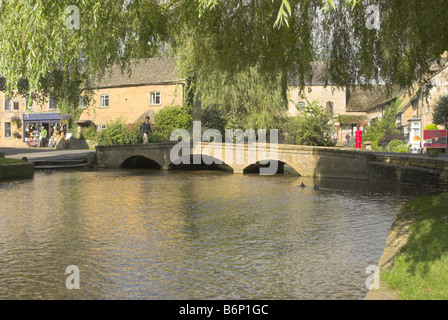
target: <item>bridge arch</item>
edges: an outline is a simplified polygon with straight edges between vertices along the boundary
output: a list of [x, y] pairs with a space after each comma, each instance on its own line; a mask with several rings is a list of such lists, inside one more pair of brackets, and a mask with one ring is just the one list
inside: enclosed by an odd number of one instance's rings
[[144, 169], [161, 170], [163, 166], [156, 161], [147, 157], [148, 156], [139, 155], [135, 155], [128, 158], [121, 163], [120, 168]]
[[[177, 158], [178, 160], [184, 162], [177, 165], [171, 162], [170, 162], [168, 166], [168, 170], [192, 170], [190, 171], [206, 170], [221, 171], [234, 172], [234, 168], [231, 166], [225, 163], [220, 159], [208, 155], [202, 154], [192, 154]], [[194, 164], [194, 158], [199, 156], [202, 164]], [[190, 164], [185, 164], [186, 161]], [[221, 162], [221, 164], [218, 163]]]
[[[265, 159], [267, 160], [261, 160], [255, 163], [251, 164], [247, 166], [243, 169], [243, 174], [259, 174], [260, 172], [260, 168], [266, 168], [270, 167], [272, 161], [273, 162], [277, 162], [277, 173], [275, 174], [281, 174], [294, 175], [301, 176], [299, 169], [283, 161], [279, 160]], [[268, 160], [269, 162], [270, 163], [265, 164]]]

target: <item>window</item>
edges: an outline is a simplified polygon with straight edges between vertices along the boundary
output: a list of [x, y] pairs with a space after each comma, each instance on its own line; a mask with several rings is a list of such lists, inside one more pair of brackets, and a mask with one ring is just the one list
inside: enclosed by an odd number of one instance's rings
[[79, 99], [79, 108], [86, 109], [87, 107], [87, 97], [85, 96], [80, 96]]
[[108, 126], [106, 125], [98, 125], [97, 128], [97, 132], [99, 132], [103, 130], [107, 129]]
[[4, 105], [4, 109], [5, 111], [9, 111], [13, 110], [11, 108], [11, 99], [7, 98], [6, 97], [5, 95]]
[[52, 96], [50, 96], [49, 101], [49, 110], [54, 110], [56, 106], [56, 99]]
[[105, 108], [109, 107], [109, 95], [101, 95], [100, 100], [100, 107]]
[[299, 108], [297, 109], [303, 110], [301, 109], [305, 108], [306, 105], [305, 102], [299, 102], [297, 107]]
[[151, 92], [150, 97], [150, 105], [160, 105], [161, 103], [161, 93], [159, 92]]
[[19, 109], [19, 102], [14, 102], [13, 105], [13, 109], [14, 111], [18, 111]]
[[9, 122], [5, 122], [5, 136], [6, 138], [10, 138], [12, 137], [11, 132], [11, 123]]
[[329, 114], [333, 114], [334, 112], [334, 106], [333, 102], [329, 101], [328, 103], [327, 101], [326, 107], [327, 111]]

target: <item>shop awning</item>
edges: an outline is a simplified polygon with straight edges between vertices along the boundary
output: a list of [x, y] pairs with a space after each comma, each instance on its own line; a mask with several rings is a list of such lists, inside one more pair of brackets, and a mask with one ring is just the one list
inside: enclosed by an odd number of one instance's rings
[[27, 114], [23, 114], [23, 120], [26, 121], [60, 121], [62, 118], [60, 114], [58, 113], [31, 113]]

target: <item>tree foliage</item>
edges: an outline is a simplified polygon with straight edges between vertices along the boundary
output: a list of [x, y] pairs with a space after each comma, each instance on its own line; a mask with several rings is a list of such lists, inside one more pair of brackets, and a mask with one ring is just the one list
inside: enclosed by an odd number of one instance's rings
[[154, 119], [155, 121], [156, 127], [168, 140], [174, 130], [178, 129], [182, 129], [191, 130], [193, 123], [193, 119], [191, 115], [191, 111], [188, 107], [184, 106], [170, 106], [163, 109], [156, 114]]
[[288, 144], [306, 145], [313, 146], [333, 146], [333, 142], [332, 138], [333, 130], [332, 115], [326, 112], [324, 108], [318, 105], [316, 101], [307, 104], [303, 110], [295, 117], [291, 117], [285, 126], [283, 131], [286, 136], [285, 142]]
[[209, 81], [203, 85], [204, 90], [201, 98], [204, 105], [215, 105], [219, 110], [221, 115], [225, 115], [227, 127], [239, 128], [244, 130], [249, 129], [279, 129], [283, 120], [287, 104], [281, 85], [281, 77], [273, 75], [268, 76], [262, 75], [256, 67], [252, 67], [245, 71], [235, 74], [217, 74], [209, 75]]
[[448, 96], [444, 96], [439, 99], [439, 100], [434, 108], [433, 113], [433, 119], [434, 123], [438, 125], [443, 125], [447, 130], [448, 128]]
[[[298, 73], [302, 85], [311, 78], [311, 62], [318, 60], [326, 61], [328, 80], [342, 87], [383, 81], [387, 83], [408, 87], [425, 75], [434, 59], [438, 58], [448, 47], [448, 33], [442, 31], [448, 28], [448, 0], [362, 0], [274, 0], [270, 1], [252, 0], [117, 0], [113, 1], [87, 0], [60, 0], [56, 1], [38, 0], [1, 0], [0, 5], [0, 74], [6, 77], [8, 90], [17, 91], [22, 80], [27, 79], [30, 92], [38, 92], [46, 85], [41, 81], [54, 71], [61, 71], [68, 86], [70, 78], [84, 81], [89, 76], [103, 76], [112, 65], [119, 64], [126, 69], [131, 58], [157, 55], [159, 45], [167, 41], [172, 45], [170, 53], [178, 57], [178, 73], [182, 78], [195, 77], [197, 95], [206, 95], [210, 87], [208, 83], [221, 74], [236, 83], [238, 75], [255, 67], [262, 76], [275, 75], [280, 76], [282, 91], [286, 88], [289, 75]], [[67, 21], [73, 13], [65, 10], [71, 5], [79, 6], [80, 13], [80, 29], [67, 29]], [[366, 28], [371, 18], [368, 8], [374, 4], [379, 10], [379, 29]]]

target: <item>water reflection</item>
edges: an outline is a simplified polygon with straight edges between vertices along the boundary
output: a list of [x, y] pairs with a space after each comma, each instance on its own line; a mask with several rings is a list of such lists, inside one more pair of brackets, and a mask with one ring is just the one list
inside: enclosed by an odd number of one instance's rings
[[[362, 299], [365, 294], [366, 267], [378, 263], [390, 227], [400, 206], [415, 190], [371, 185], [364, 182], [307, 179], [298, 177], [279, 177], [244, 176], [218, 172], [177, 172], [117, 171], [95, 172], [56, 172], [51, 174], [37, 173], [34, 180], [0, 185], [0, 298], [18, 299]], [[71, 291], [65, 288], [65, 268], [70, 265], [78, 266], [81, 273], [81, 290]], [[309, 186], [318, 183], [322, 190], [296, 187], [302, 182]]]

